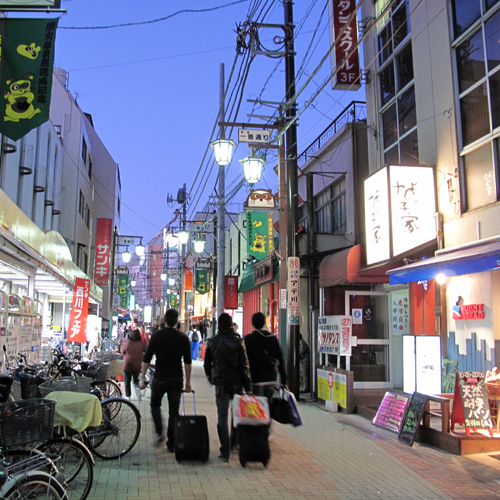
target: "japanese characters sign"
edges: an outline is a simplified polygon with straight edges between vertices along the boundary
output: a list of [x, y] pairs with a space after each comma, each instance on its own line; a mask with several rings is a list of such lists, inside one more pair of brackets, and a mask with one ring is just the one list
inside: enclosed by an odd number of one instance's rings
[[274, 250], [273, 231], [273, 221], [272, 212], [252, 211], [248, 211], [246, 215], [247, 231], [247, 253], [260, 261], [266, 257]]
[[452, 414], [452, 430], [455, 423], [463, 424], [467, 428], [474, 428], [492, 429], [492, 424], [484, 372], [456, 372], [456, 378]]
[[88, 311], [90, 280], [81, 278], [75, 278], [75, 282], [68, 329], [67, 341], [83, 343], [87, 341], [86, 331]]
[[112, 219], [104, 218], [97, 218], [96, 235], [95, 267], [94, 274], [94, 280], [97, 285], [102, 286], [108, 286], [109, 282], [110, 270], [111, 265], [110, 260], [111, 241], [112, 233]]
[[330, 16], [330, 40], [332, 44], [339, 38], [335, 45], [335, 49], [332, 55], [332, 63], [333, 71], [338, 70], [332, 81], [332, 87], [336, 90], [358, 90], [361, 85], [360, 80], [359, 53], [357, 48], [353, 49], [356, 45], [358, 40], [356, 16], [355, 14], [349, 22], [349, 19], [356, 9], [356, 4], [355, 0], [330, 0], [329, 4]]
[[225, 276], [225, 282], [224, 305], [224, 309], [238, 309], [238, 276]]
[[289, 257], [287, 260], [287, 300], [288, 322], [291, 325], [299, 325], [300, 321], [300, 259], [297, 257]]
[[0, 101], [0, 132], [15, 141], [26, 135], [29, 131], [49, 120], [53, 67], [55, 37], [58, 19], [13, 19], [1, 18], [0, 23], [0, 85], [4, 96]]
[[406, 290], [396, 291], [391, 293], [391, 315], [392, 335], [406, 335], [410, 334], [410, 322], [409, 299], [409, 292], [407, 288]]
[[256, 130], [238, 129], [238, 141], [248, 143], [268, 143], [270, 139], [270, 132], [266, 130]]
[[117, 278], [117, 292], [120, 298], [120, 307], [127, 308], [128, 306], [129, 283], [129, 275], [118, 275]]
[[319, 352], [323, 352], [333, 354], [337, 354], [346, 356], [351, 354], [352, 322], [352, 316], [323, 316], [318, 318], [318, 344]]
[[208, 270], [196, 269], [196, 286], [195, 288], [198, 293], [203, 294], [207, 293], [209, 290], [209, 274]]

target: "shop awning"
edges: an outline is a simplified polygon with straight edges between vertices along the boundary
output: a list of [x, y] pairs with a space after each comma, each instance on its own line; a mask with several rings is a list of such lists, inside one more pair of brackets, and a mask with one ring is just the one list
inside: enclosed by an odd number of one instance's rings
[[333, 254], [328, 255], [321, 260], [319, 271], [319, 287], [324, 288], [344, 284], [386, 283], [390, 282], [385, 272], [388, 267], [364, 269], [362, 267], [362, 248], [359, 244], [349, 248], [345, 249]]
[[245, 292], [271, 282], [275, 281], [279, 279], [279, 264], [277, 259], [273, 258], [273, 278], [263, 283], [255, 284], [255, 266], [256, 262], [254, 261], [247, 263], [241, 280], [239, 285], [238, 292], [240, 293]]
[[434, 279], [438, 274], [442, 274], [447, 277], [497, 270], [500, 268], [500, 241], [493, 241], [488, 243], [481, 242], [465, 247], [457, 247], [441, 250], [436, 252], [435, 257], [430, 258], [395, 269], [388, 271], [390, 278], [390, 284], [404, 284], [412, 282]]

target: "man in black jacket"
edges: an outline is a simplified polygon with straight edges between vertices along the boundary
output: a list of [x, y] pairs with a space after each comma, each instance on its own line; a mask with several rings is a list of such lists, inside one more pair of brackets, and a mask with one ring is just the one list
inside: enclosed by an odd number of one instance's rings
[[252, 315], [252, 324], [254, 331], [250, 334], [245, 336], [245, 344], [249, 361], [254, 394], [258, 396], [264, 396], [270, 399], [273, 393], [277, 378], [278, 371], [280, 375], [280, 383], [285, 386], [287, 382], [287, 377], [283, 359], [282, 351], [277, 338], [275, 335], [264, 329], [266, 322], [265, 316], [262, 312], [258, 312]]
[[228, 425], [229, 408], [234, 394], [241, 394], [243, 389], [248, 393], [251, 393], [251, 380], [248, 360], [243, 340], [235, 334], [232, 328], [232, 317], [226, 313], [222, 313], [218, 319], [218, 332], [215, 337], [208, 339], [204, 362], [204, 369], [210, 383], [215, 385], [216, 402], [218, 417], [217, 429], [221, 446], [219, 458], [226, 462], [228, 461], [231, 449], [231, 442]]

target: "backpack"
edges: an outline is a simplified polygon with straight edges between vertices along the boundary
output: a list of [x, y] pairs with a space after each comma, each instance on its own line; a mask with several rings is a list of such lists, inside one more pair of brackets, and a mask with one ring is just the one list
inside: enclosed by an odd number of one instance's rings
[[192, 332], [192, 336], [191, 341], [194, 342], [199, 342], [200, 339], [199, 338], [198, 332], [197, 330], [193, 330]]

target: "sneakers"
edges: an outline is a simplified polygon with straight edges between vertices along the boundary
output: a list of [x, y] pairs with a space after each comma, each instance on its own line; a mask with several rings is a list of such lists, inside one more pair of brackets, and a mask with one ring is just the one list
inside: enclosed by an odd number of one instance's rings
[[225, 455], [221, 454], [217, 457], [223, 461], [221, 462], [227, 462], [225, 463], [229, 462], [229, 457]]
[[142, 392], [139, 386], [135, 386], [135, 391], [137, 398], [139, 402], [142, 400]]
[[158, 436], [155, 440], [155, 446], [162, 446], [164, 440], [164, 436]]

